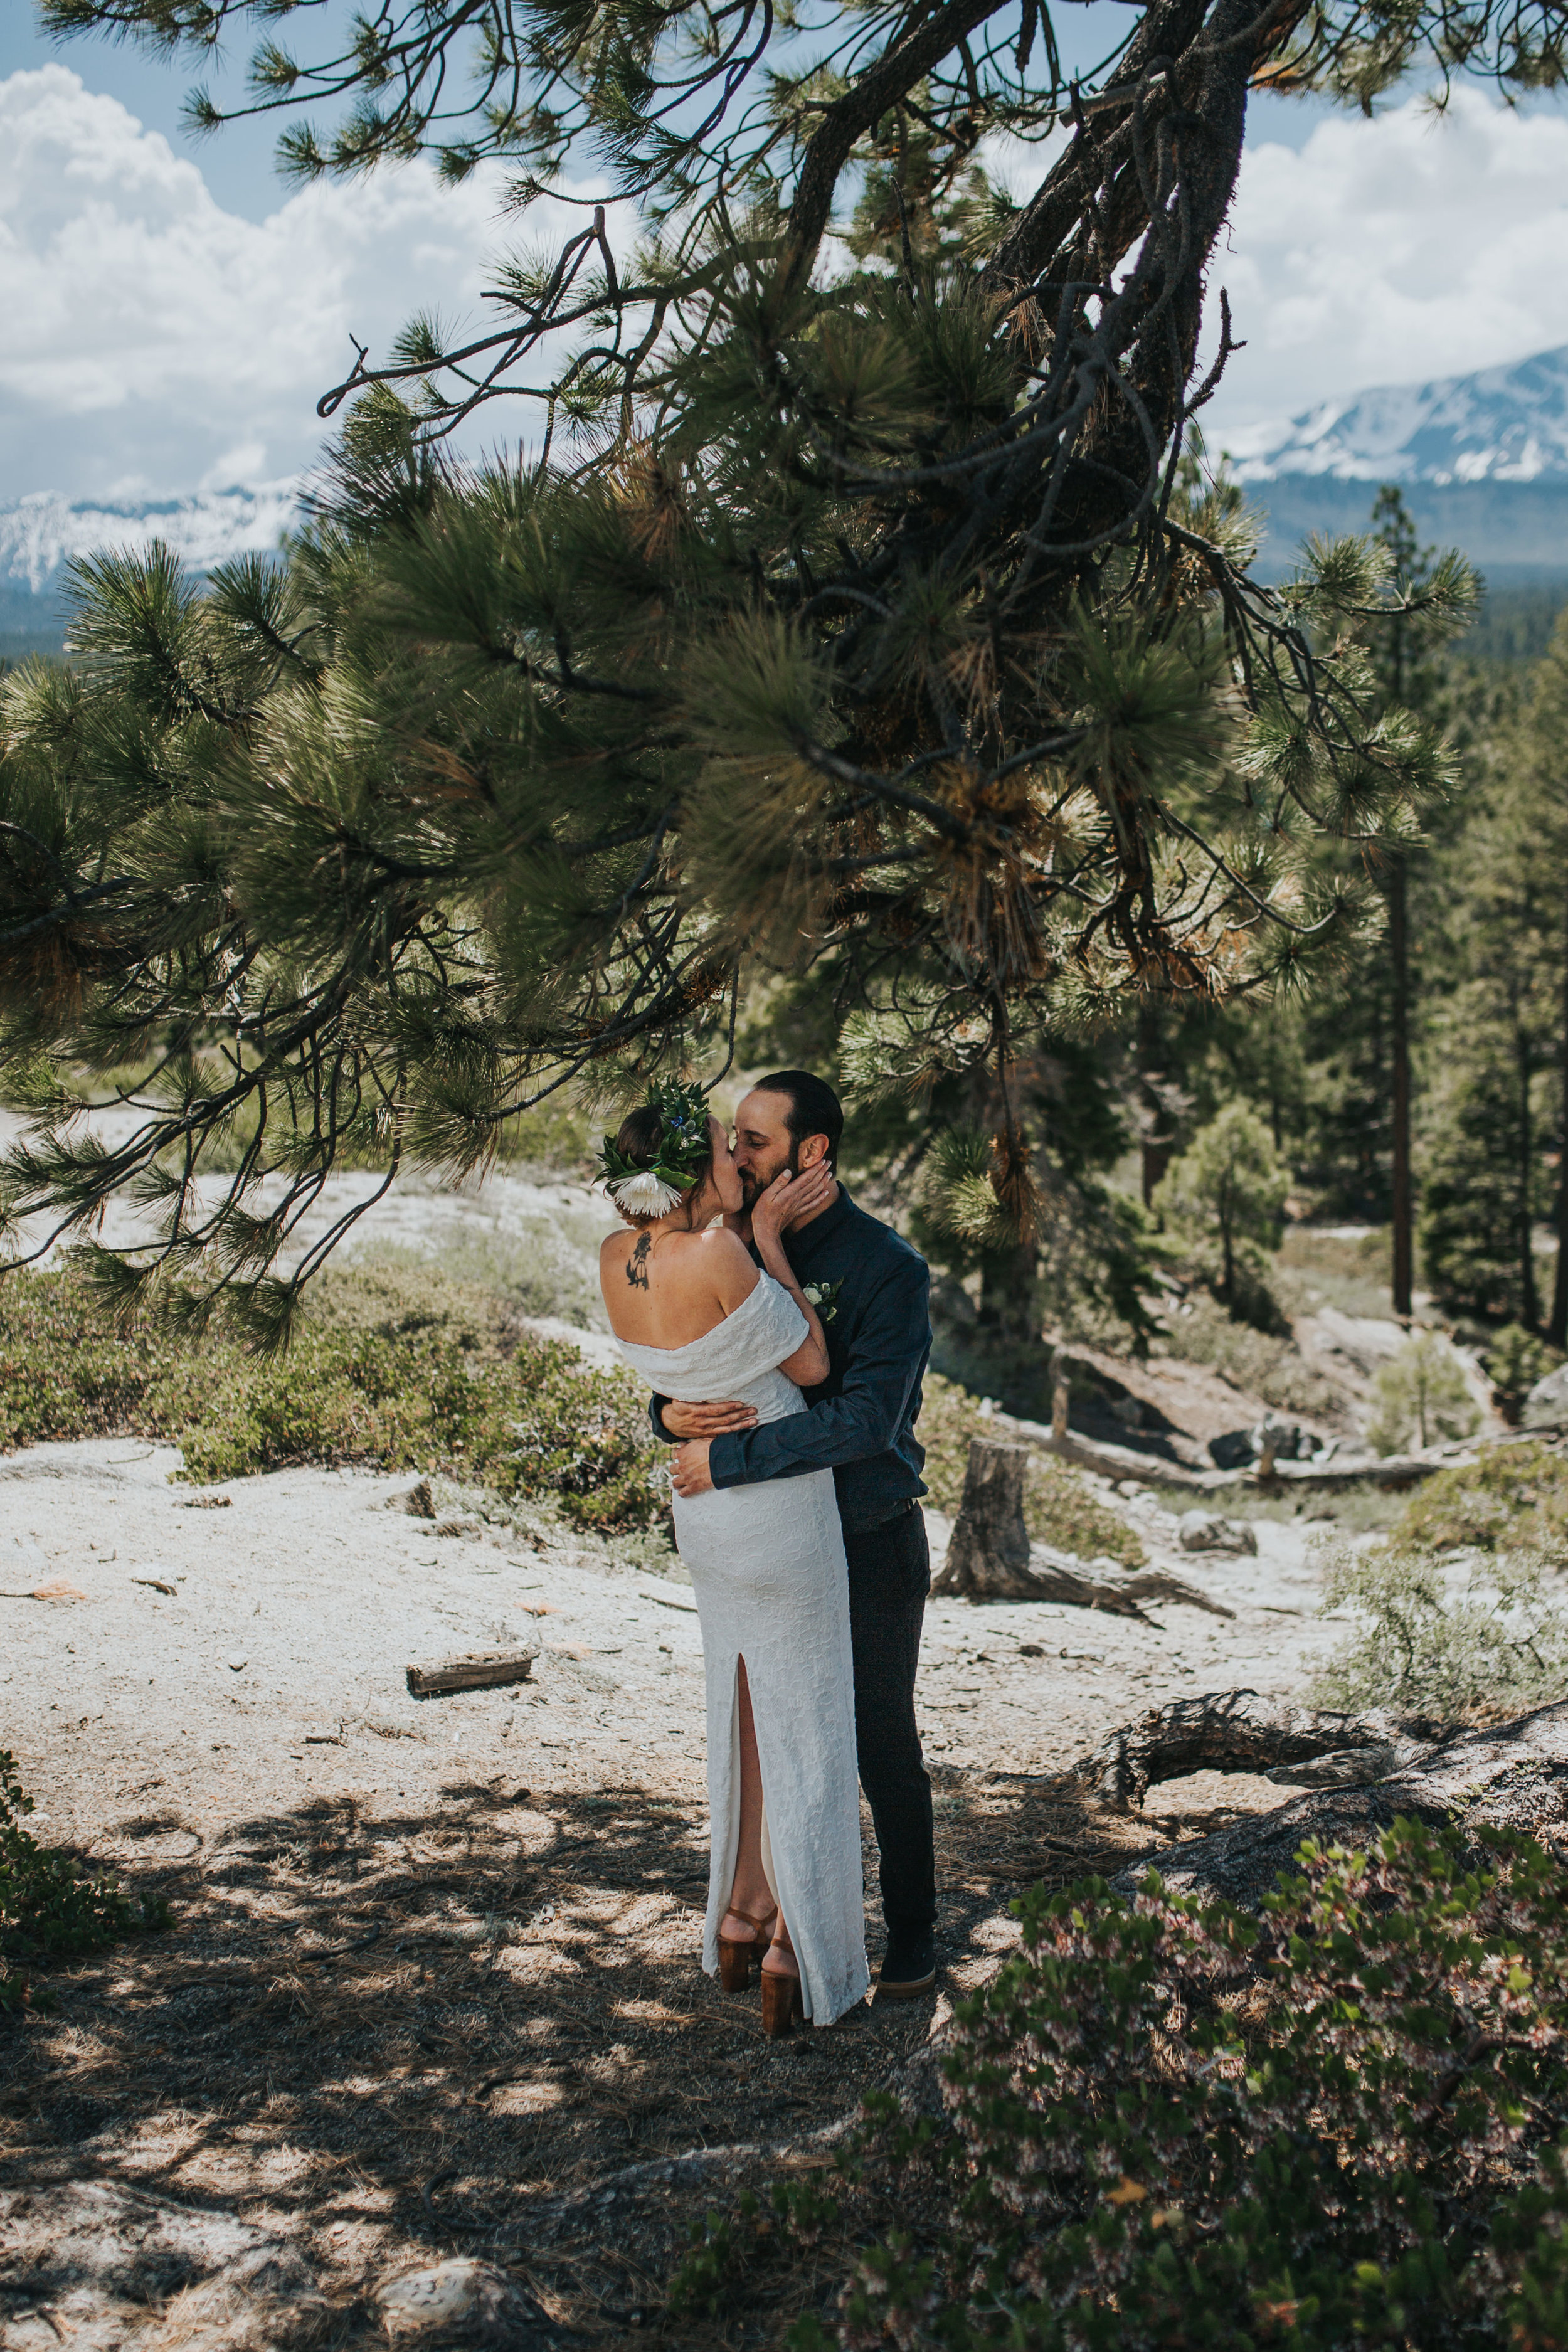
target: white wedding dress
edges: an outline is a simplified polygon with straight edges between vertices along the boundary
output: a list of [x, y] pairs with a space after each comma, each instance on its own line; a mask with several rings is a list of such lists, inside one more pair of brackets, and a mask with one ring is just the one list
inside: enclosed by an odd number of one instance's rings
[[[868, 1988], [847, 1576], [833, 1475], [828, 1470], [674, 1500], [676, 1543], [693, 1580], [705, 1651], [711, 1868], [702, 1965], [711, 1975], [736, 1864], [740, 1810], [738, 1658], [745, 1661], [758, 1743], [772, 1871], [800, 1970], [805, 2015], [817, 2024], [830, 2023], [863, 1996]], [[776, 1368], [805, 1338], [806, 1321], [786, 1290], [764, 1273], [740, 1308], [699, 1339], [671, 1350], [616, 1341], [626, 1362], [659, 1394], [685, 1402], [721, 1398], [751, 1402], [763, 1423], [806, 1409], [798, 1389]]]

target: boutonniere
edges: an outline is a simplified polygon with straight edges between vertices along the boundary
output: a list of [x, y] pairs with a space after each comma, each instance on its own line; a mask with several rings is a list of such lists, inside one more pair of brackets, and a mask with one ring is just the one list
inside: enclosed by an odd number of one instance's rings
[[803, 1295], [808, 1303], [816, 1309], [825, 1328], [836, 1318], [837, 1297], [843, 1286], [841, 1281], [812, 1283], [803, 1286]]

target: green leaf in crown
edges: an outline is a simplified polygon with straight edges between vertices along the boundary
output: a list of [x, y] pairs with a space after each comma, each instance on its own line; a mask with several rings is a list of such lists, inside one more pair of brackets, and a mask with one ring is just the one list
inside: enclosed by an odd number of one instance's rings
[[619, 1152], [612, 1137], [605, 1137], [598, 1162], [605, 1189], [620, 1207], [634, 1214], [663, 1215], [687, 1190], [710, 1157], [709, 1108], [703, 1090], [696, 1084], [668, 1078], [650, 1083], [644, 1103], [660, 1113], [661, 1137], [658, 1159], [644, 1169]]

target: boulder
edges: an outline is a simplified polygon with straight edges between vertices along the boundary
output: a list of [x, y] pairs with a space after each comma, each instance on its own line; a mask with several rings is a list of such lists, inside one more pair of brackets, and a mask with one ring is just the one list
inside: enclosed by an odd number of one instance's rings
[[1253, 1528], [1244, 1521], [1229, 1520], [1198, 1508], [1184, 1514], [1178, 1523], [1178, 1541], [1182, 1549], [1191, 1552], [1217, 1552], [1234, 1556], [1257, 1555], [1257, 1539]]
[[1531, 1387], [1524, 1402], [1521, 1418], [1524, 1428], [1545, 1428], [1568, 1426], [1568, 1362], [1544, 1376]]

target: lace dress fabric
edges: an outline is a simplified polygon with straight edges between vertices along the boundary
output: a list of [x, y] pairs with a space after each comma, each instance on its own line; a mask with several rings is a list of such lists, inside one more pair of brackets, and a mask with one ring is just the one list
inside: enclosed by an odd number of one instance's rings
[[[805, 2015], [818, 2025], [831, 2022], [864, 1995], [868, 1985], [847, 1577], [833, 1475], [829, 1470], [674, 1499], [677, 1546], [691, 1577], [704, 1643], [711, 1865], [702, 1966], [716, 1973], [718, 1932], [734, 1877], [740, 1812], [738, 1659], [745, 1658], [758, 1742], [773, 1874], [799, 1966]], [[805, 1337], [805, 1320], [786, 1291], [764, 1273], [742, 1307], [701, 1339], [672, 1350], [616, 1342], [626, 1363], [658, 1392], [678, 1400], [732, 1399], [752, 1403], [762, 1423], [805, 1410], [799, 1390], [776, 1368]]]

